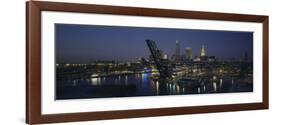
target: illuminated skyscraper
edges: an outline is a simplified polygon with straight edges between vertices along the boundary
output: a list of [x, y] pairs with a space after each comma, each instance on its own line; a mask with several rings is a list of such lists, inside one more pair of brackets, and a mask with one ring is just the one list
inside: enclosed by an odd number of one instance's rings
[[193, 58], [192, 55], [192, 48], [188, 47], [186, 49], [186, 59], [192, 59]]
[[204, 45], [203, 44], [201, 50], [200, 54], [201, 58], [203, 56], [206, 56], [206, 53]]
[[176, 40], [176, 46], [175, 55], [175, 59], [176, 61], [180, 60], [180, 45], [178, 40]]

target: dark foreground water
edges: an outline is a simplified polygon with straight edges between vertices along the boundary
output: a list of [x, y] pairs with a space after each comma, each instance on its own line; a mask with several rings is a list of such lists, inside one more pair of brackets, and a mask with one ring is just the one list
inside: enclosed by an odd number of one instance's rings
[[138, 74], [130, 75], [116, 76], [96, 78], [64, 80], [56, 80], [56, 99], [70, 99], [93, 98], [120, 97], [145, 96], [168, 95], [191, 94], [217, 93], [243, 92], [253, 92], [253, 85], [252, 78], [219, 77], [214, 77], [214, 76], [202, 79], [188, 80], [182, 80], [176, 83], [172, 82], [163, 82], [155, 81], [150, 78], [153, 75], [150, 73], [143, 74]]

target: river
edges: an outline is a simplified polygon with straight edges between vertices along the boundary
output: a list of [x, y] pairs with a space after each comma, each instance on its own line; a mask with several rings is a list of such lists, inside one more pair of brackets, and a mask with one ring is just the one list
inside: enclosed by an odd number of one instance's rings
[[56, 100], [67, 99], [97, 98], [120, 97], [146, 96], [169, 95], [195, 94], [221, 93], [242, 92], [253, 92], [253, 82], [252, 78], [223, 77], [216, 77], [212, 76], [211, 79], [201, 79], [190, 81], [184, 81], [184, 83], [165, 82], [161, 82], [157, 81], [151, 79], [152, 73], [144, 73], [142, 74], [136, 74], [116, 76], [102, 77], [93, 78], [73, 79], [65, 79], [56, 81]]

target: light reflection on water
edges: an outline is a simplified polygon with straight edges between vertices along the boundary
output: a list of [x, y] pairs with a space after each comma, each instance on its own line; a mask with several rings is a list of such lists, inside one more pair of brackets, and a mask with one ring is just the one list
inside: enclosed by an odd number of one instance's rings
[[156, 81], [156, 94], [159, 95], [159, 83], [160, 82]]
[[216, 82], [213, 82], [213, 88], [215, 92], [217, 91], [217, 87]]
[[[94, 87], [103, 86], [116, 86], [123, 87], [130, 86], [135, 88], [134, 92], [132, 93], [134, 97], [138, 95], [140, 96], [163, 95], [186, 94], [210, 93], [223, 92], [231, 92], [248, 91], [252, 91], [253, 86], [237, 86], [242, 84], [235, 84], [235, 81], [233, 77], [226, 78], [218, 77], [212, 77], [204, 79], [200, 79], [195, 81], [188, 81], [185, 83], [178, 83], [170, 82], [162, 83], [158, 81], [151, 79], [152, 73], [142, 73], [144, 74], [124, 75], [108, 77], [98, 77], [87, 79], [68, 80], [56, 82], [63, 87], [69, 85], [77, 87], [80, 86], [90, 87], [90, 86]], [[74, 89], [71, 93], [76, 93]], [[117, 90], [113, 90], [118, 92], [119, 88]], [[132, 96], [131, 94], [126, 96]], [[126, 89], [124, 90], [121, 91], [126, 91]], [[194, 86], [191, 84], [195, 84]], [[89, 93], [92, 94], [94, 93]]]
[[220, 88], [222, 88], [222, 84], [223, 82], [222, 78], [220, 78]]
[[71, 85], [76, 86], [77, 82], [77, 80], [73, 80], [73, 84]]
[[126, 74], [125, 79], [125, 85], [129, 84], [128, 83], [128, 76]]
[[204, 93], [206, 90], [206, 86], [204, 84], [203, 89]]

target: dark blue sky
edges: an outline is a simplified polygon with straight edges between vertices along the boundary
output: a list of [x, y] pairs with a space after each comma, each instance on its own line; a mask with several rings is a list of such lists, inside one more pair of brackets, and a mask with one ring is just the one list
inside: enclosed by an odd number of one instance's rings
[[85, 25], [59, 24], [55, 24], [55, 34], [56, 56], [56, 63], [88, 63], [97, 60], [113, 60], [126, 61], [135, 60], [138, 58], [143, 57], [147, 58], [150, 54], [149, 50], [145, 42], [146, 39], [154, 40], [161, 50], [170, 57], [171, 55], [175, 53], [175, 43], [177, 39], [180, 42], [181, 54], [184, 54], [185, 47], [191, 47], [193, 50], [193, 56], [198, 56], [203, 43], [206, 49], [206, 54], [209, 56], [216, 56], [216, 58], [222, 59], [241, 58], [246, 50], [251, 58], [253, 57], [253, 32], [243, 32], [221, 31], [202, 30], [180, 29], [153, 28], [131, 27], [109, 26]]

